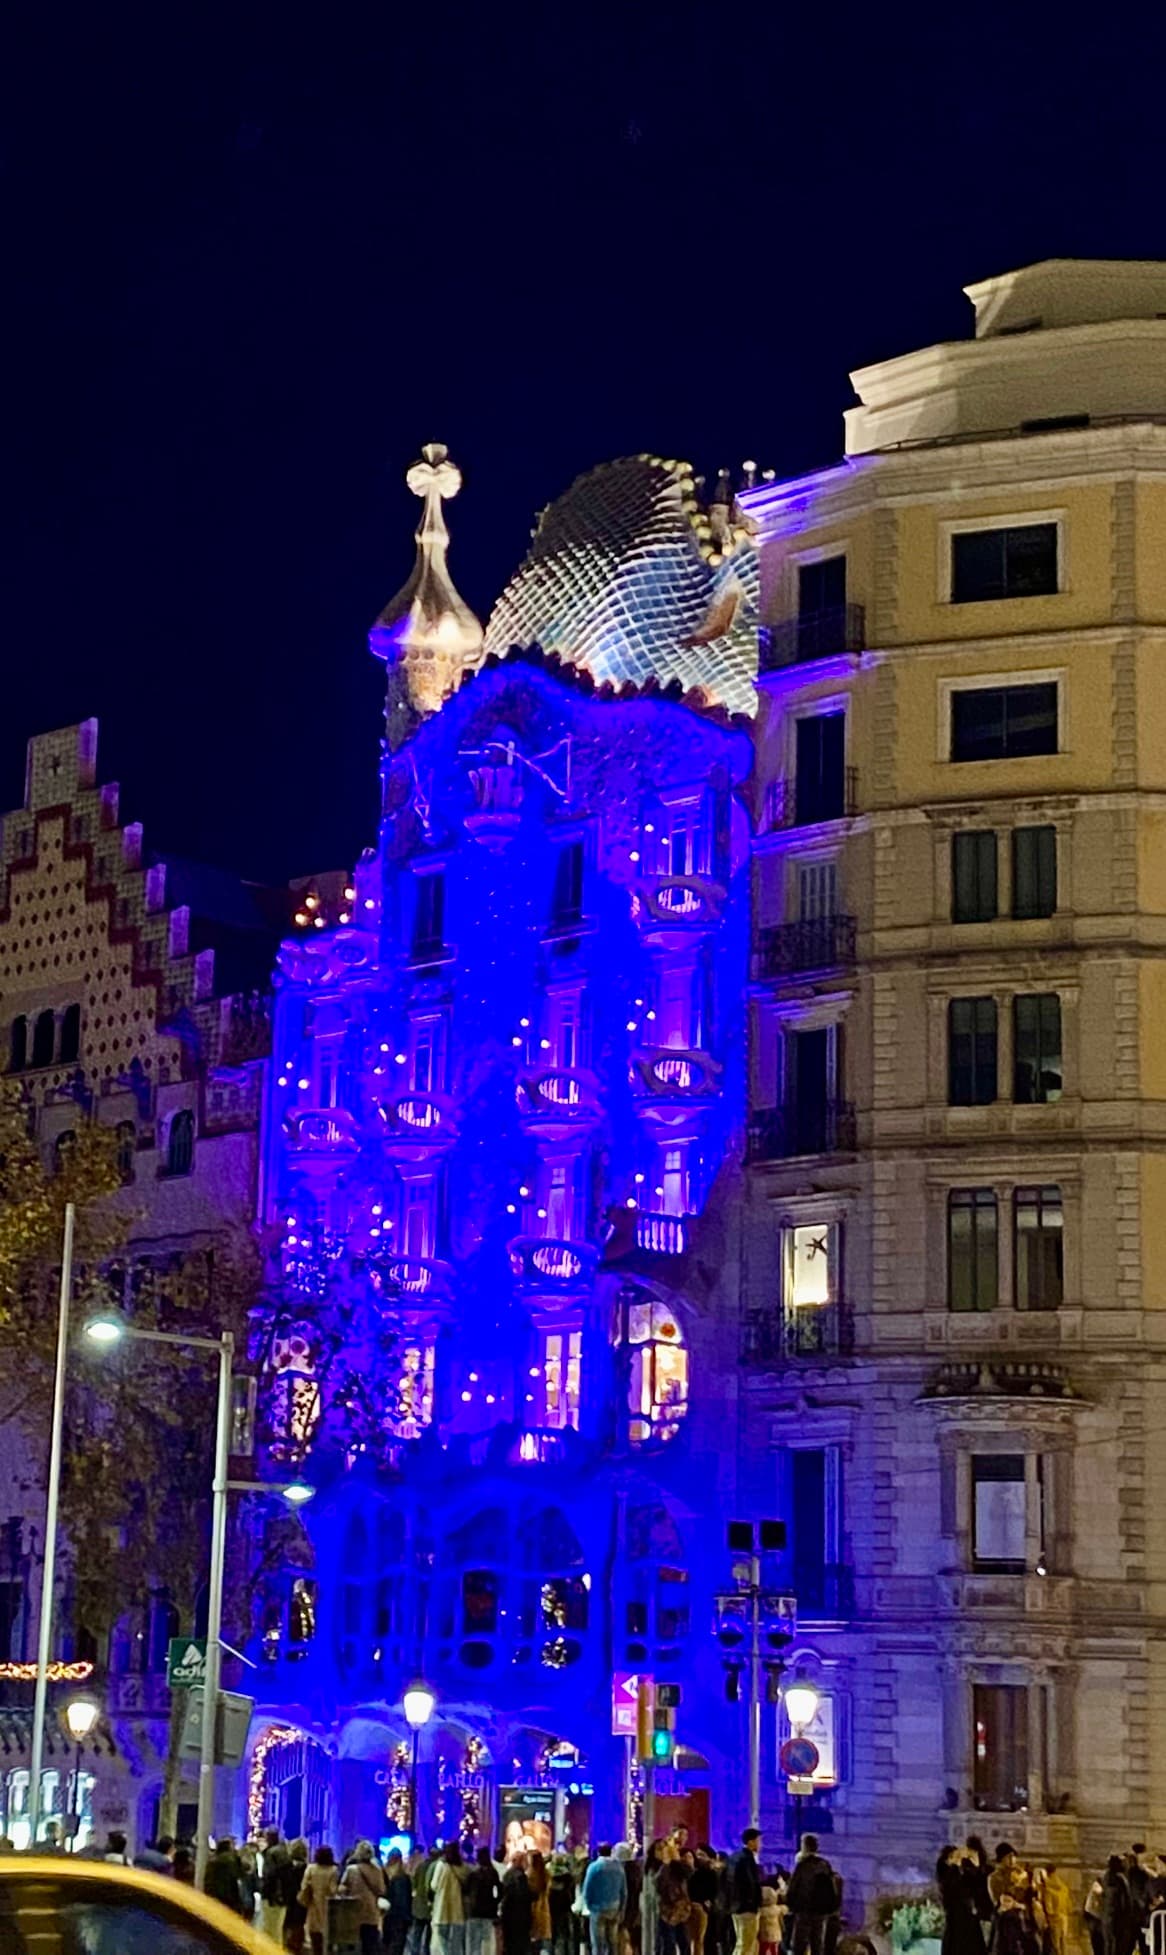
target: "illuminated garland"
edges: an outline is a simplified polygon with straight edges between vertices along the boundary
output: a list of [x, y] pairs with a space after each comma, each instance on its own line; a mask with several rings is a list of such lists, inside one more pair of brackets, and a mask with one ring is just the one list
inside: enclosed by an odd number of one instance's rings
[[[67, 1682], [78, 1683], [86, 1681], [93, 1675], [94, 1663], [86, 1661], [67, 1662], [56, 1660], [49, 1663], [46, 1673], [48, 1682]], [[0, 1661], [0, 1681], [35, 1681], [40, 1671], [36, 1662]]]
[[303, 1734], [291, 1726], [271, 1725], [264, 1730], [257, 1742], [252, 1756], [248, 1790], [248, 1824], [250, 1837], [258, 1834], [263, 1824], [267, 1782], [267, 1766], [269, 1754], [284, 1745], [299, 1742]]

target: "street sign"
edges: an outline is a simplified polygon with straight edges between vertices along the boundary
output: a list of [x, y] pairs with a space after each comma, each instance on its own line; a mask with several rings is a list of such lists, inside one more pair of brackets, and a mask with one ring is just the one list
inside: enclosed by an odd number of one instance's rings
[[801, 1736], [788, 1738], [782, 1745], [779, 1756], [780, 1768], [791, 1780], [804, 1778], [811, 1781], [820, 1761], [820, 1755], [817, 1746], [810, 1740]]
[[812, 1796], [816, 1790], [815, 1783], [812, 1777], [804, 1776], [793, 1776], [787, 1779], [787, 1790], [790, 1796], [802, 1798]]
[[[251, 1697], [225, 1691], [219, 1693], [219, 1710], [215, 1752], [216, 1764], [237, 1765], [241, 1763], [245, 1754], [254, 1701]], [[183, 1757], [198, 1757], [201, 1749], [204, 1690], [192, 1689], [186, 1701], [185, 1716], [180, 1750]]]
[[167, 1682], [171, 1687], [188, 1688], [201, 1687], [205, 1681], [205, 1672], [207, 1644], [205, 1638], [179, 1637], [169, 1639], [167, 1663]]
[[639, 1694], [641, 1674], [618, 1671], [613, 1673], [612, 1684], [612, 1734], [618, 1736], [636, 1737]]

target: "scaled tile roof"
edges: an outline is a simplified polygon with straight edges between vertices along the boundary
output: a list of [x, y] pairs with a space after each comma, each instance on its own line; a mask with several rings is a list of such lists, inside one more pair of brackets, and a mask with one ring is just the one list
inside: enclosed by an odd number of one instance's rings
[[568, 491], [542, 513], [529, 554], [492, 611], [479, 661], [536, 643], [568, 664], [585, 669], [599, 685], [675, 681], [733, 712], [754, 713], [758, 615], [758, 561], [754, 543], [721, 477], [719, 500], [706, 510], [699, 500], [697, 482], [687, 464], [642, 454], [605, 464], [579, 477]]

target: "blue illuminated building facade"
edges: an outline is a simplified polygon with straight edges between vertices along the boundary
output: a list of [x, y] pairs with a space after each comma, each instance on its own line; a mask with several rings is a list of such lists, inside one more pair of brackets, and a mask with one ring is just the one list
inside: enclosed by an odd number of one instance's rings
[[[310, 1509], [269, 1536], [256, 1581], [257, 1716], [250, 1813], [320, 1837], [391, 1834], [408, 1814], [404, 1689], [420, 1676], [438, 1697], [421, 1745], [420, 1832], [497, 1837], [511, 1788], [561, 1787], [560, 1829], [622, 1835], [628, 1746], [611, 1732], [613, 1674], [645, 1670], [683, 1685], [677, 1769], [661, 1779], [661, 1810], [724, 1829], [742, 1818], [744, 1709], [725, 1706], [721, 1653], [709, 1632], [736, 1466], [736, 1182], [744, 1127], [751, 742], [746, 724], [680, 683], [597, 687], [585, 665], [529, 651], [494, 654], [447, 578], [442, 501], [458, 484], [443, 451], [431, 450], [409, 479], [424, 501], [416, 572], [371, 635], [388, 677], [379, 838], [350, 878], [309, 884], [279, 964], [262, 1154], [262, 1214], [280, 1267], [261, 1342], [261, 1432], [272, 1474], [302, 1465], [321, 1489]], [[715, 564], [683, 508], [675, 534], [692, 542], [723, 628], [732, 540], [723, 530]], [[640, 474], [668, 500], [674, 465], [649, 463]], [[654, 592], [667, 633], [668, 572]]]

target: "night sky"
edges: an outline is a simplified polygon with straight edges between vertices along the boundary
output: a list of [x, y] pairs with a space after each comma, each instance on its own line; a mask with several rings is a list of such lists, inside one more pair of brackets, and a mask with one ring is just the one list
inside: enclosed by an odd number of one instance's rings
[[524, 552], [535, 511], [593, 463], [643, 449], [689, 458], [703, 473], [750, 456], [784, 474], [838, 458], [849, 369], [971, 328], [963, 284], [1047, 255], [1166, 256], [1166, 124], [1160, 101], [1165, 33], [1151, 8], [1078, 10], [1028, 5], [903, 8], [628, 0], [618, 6], [382, 0], [378, 5], [277, 9], [24, 7], [3, 48], [5, 494], [0, 807], [19, 802], [27, 734], [94, 714], [101, 720], [101, 774], [121, 780], [123, 816], [146, 821], [147, 842], [270, 878], [346, 863], [373, 837], [383, 672], [364, 647], [368, 624], [409, 572], [417, 507], [402, 479], [423, 440], [445, 440], [466, 478], [450, 516], [456, 581], [482, 616]]

